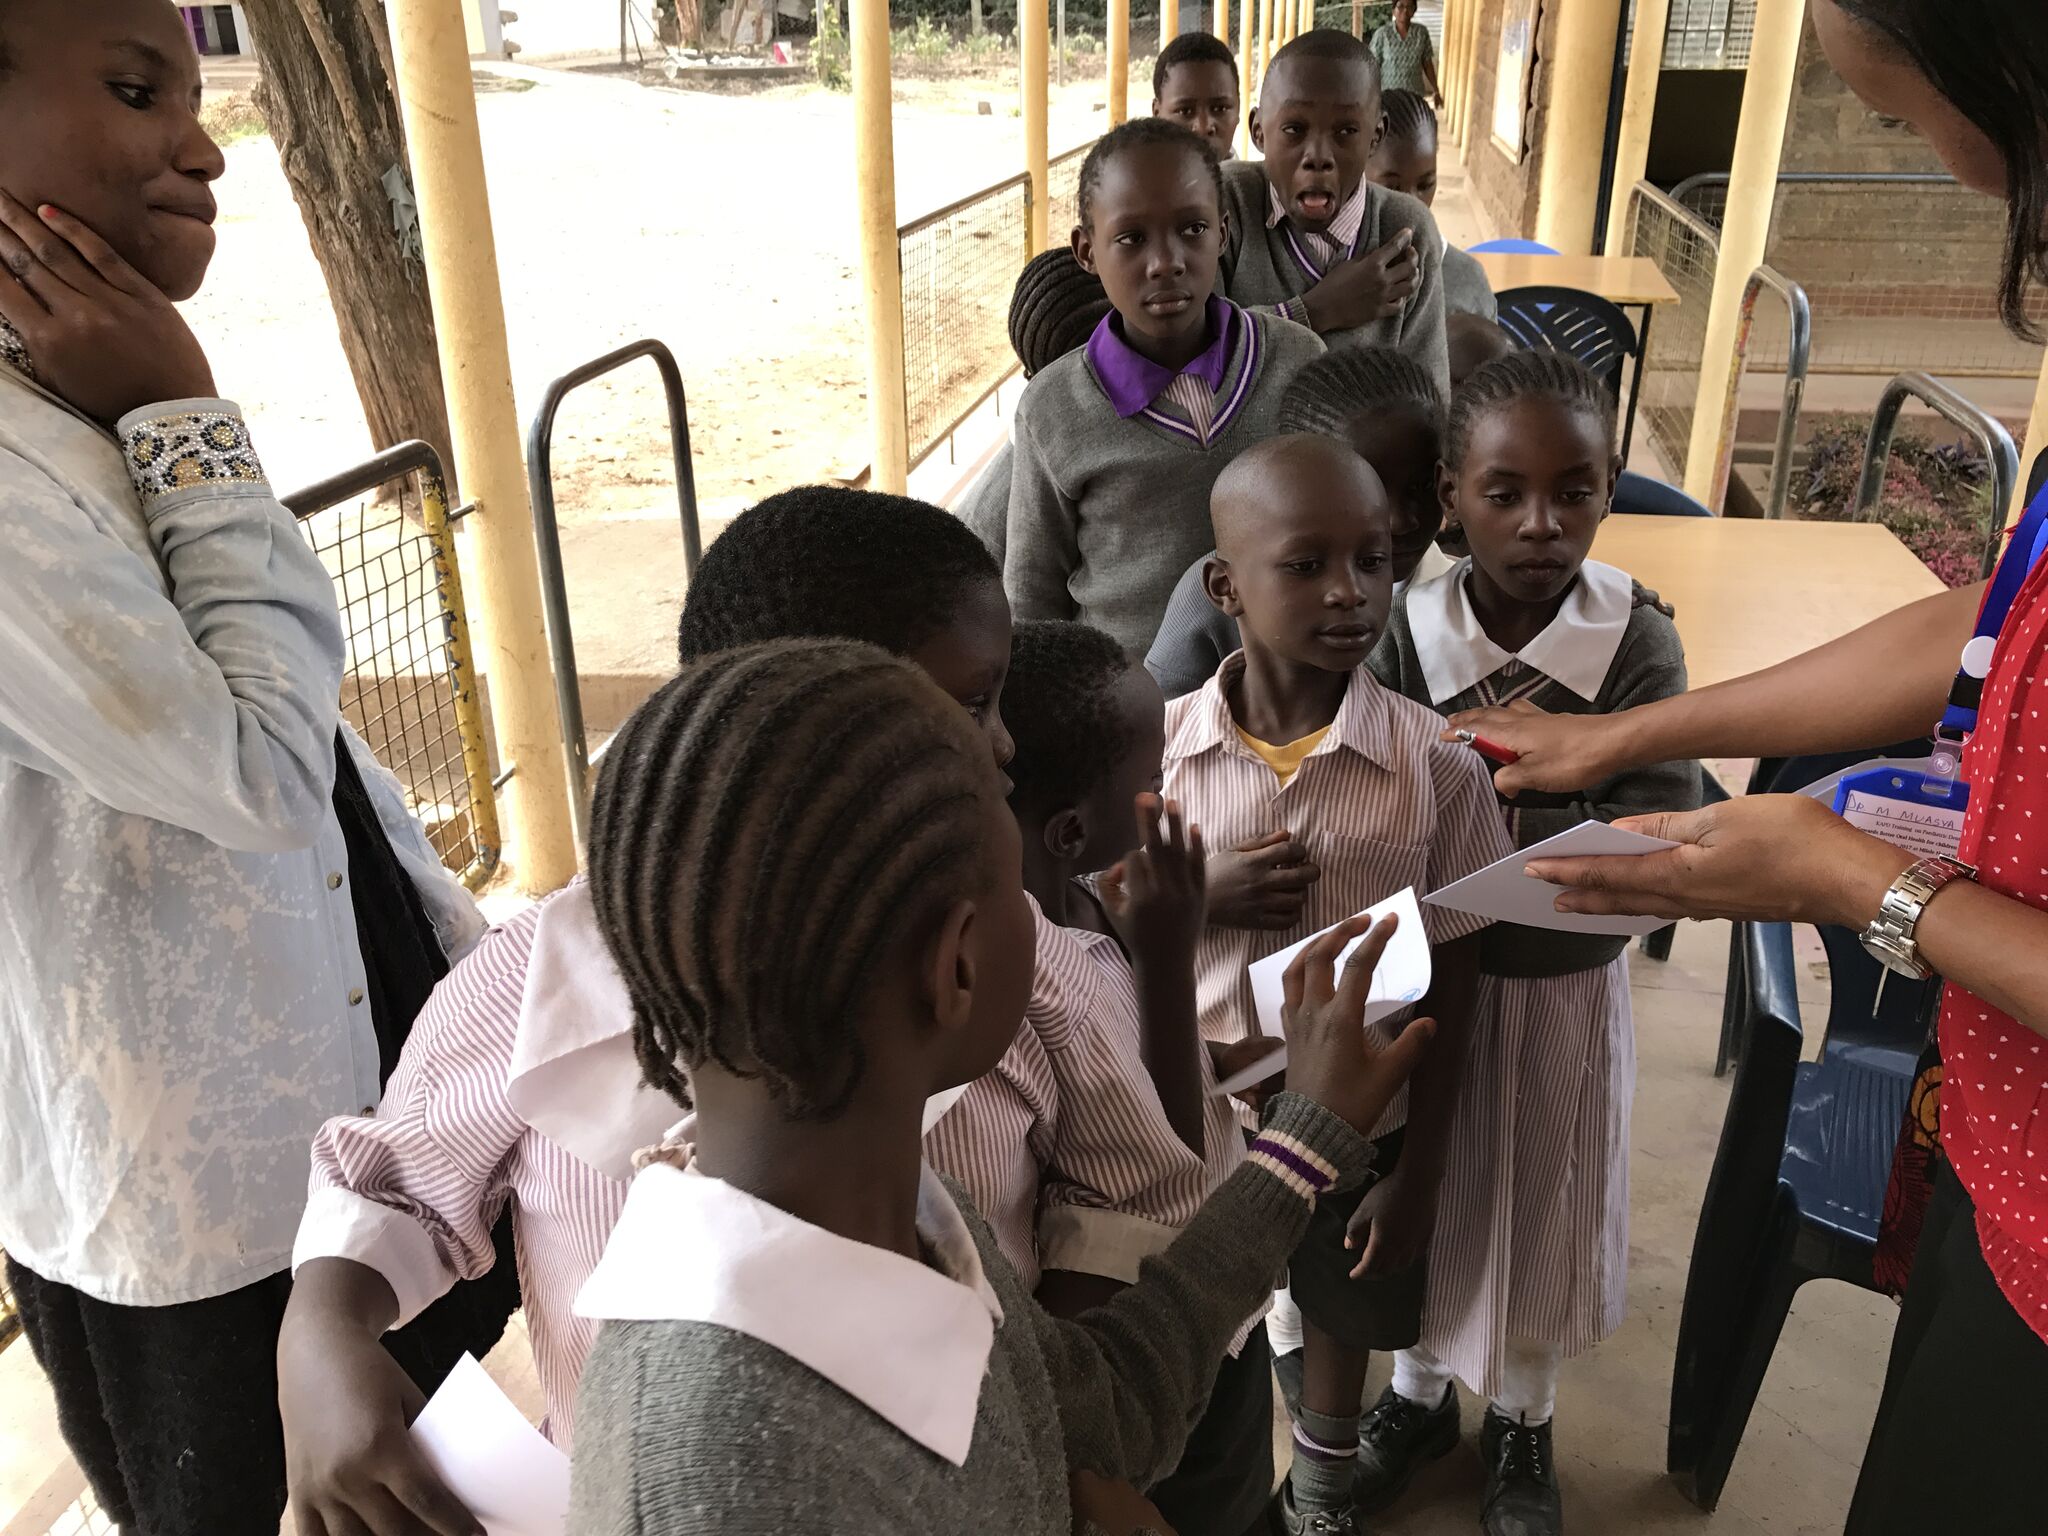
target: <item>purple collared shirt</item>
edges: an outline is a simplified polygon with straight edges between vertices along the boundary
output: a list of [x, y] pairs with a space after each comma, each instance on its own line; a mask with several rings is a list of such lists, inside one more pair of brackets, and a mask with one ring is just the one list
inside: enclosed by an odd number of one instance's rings
[[[1089, 361], [1119, 417], [1128, 418], [1146, 410], [1182, 378], [1206, 387], [1175, 392], [1175, 403], [1187, 407], [1197, 392], [1206, 406], [1222, 386], [1236, 327], [1236, 308], [1220, 297], [1212, 296], [1206, 302], [1206, 322], [1210, 344], [1178, 374], [1142, 356], [1124, 338], [1121, 316], [1113, 311], [1098, 324], [1087, 345]], [[1207, 426], [1206, 412], [1196, 418], [1205, 431]]]

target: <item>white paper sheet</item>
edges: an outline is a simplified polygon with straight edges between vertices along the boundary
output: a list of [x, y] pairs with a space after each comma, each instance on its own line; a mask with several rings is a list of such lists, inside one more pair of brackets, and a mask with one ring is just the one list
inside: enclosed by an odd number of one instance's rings
[[[1430, 946], [1415, 893], [1411, 887], [1365, 911], [1377, 921], [1392, 913], [1400, 922], [1375, 973], [1366, 1004], [1363, 1021], [1370, 1026], [1417, 1003], [1427, 993], [1432, 977]], [[1283, 1037], [1284, 972], [1299, 952], [1327, 932], [1327, 928], [1253, 964], [1247, 970], [1252, 983], [1257, 1022], [1263, 1035]], [[1284, 1040], [1281, 1048], [1219, 1083], [1214, 1094], [1224, 1097], [1282, 1071], [1287, 1061]], [[1365, 939], [1363, 934], [1347, 945], [1338, 958], [1337, 972]]]
[[1428, 903], [1507, 922], [1556, 931], [1611, 935], [1644, 935], [1669, 925], [1669, 918], [1569, 914], [1556, 911], [1553, 902], [1566, 888], [1526, 876], [1523, 868], [1535, 859], [1599, 856], [1637, 856], [1678, 846], [1672, 842], [1594, 822], [1587, 822], [1513, 854], [1424, 898]]
[[414, 1423], [411, 1432], [422, 1453], [453, 1494], [475, 1515], [489, 1536], [566, 1536], [570, 1496], [569, 1458], [544, 1438], [526, 1419], [474, 1358], [465, 1354]]
[[1922, 858], [1955, 856], [1959, 848], [1965, 817], [1965, 810], [1932, 803], [1918, 804], [1860, 791], [1849, 792], [1842, 815], [1851, 825]]

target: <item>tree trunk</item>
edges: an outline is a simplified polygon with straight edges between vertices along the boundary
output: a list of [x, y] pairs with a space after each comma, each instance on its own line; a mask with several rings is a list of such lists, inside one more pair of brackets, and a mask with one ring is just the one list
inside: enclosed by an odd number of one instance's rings
[[415, 209], [406, 208], [407, 233], [400, 235], [385, 178], [395, 166], [401, 171], [409, 205], [411, 181], [382, 0], [241, 0], [262, 72], [256, 95], [326, 280], [340, 335], [374, 443], [378, 450], [415, 437], [438, 450], [453, 482], [454, 468], [426, 274], [419, 257]]

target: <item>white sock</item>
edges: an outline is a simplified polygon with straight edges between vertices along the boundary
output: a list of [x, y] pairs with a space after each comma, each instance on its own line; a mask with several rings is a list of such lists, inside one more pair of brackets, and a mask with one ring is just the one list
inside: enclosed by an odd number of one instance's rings
[[1407, 1400], [1433, 1409], [1442, 1404], [1451, 1385], [1451, 1373], [1448, 1367], [1427, 1350], [1419, 1346], [1395, 1352], [1392, 1385], [1395, 1392]]
[[1560, 1345], [1514, 1337], [1508, 1338], [1502, 1372], [1502, 1390], [1493, 1403], [1494, 1410], [1505, 1418], [1534, 1426], [1549, 1423], [1554, 1414], [1556, 1389], [1562, 1358]]
[[1277, 1355], [1301, 1350], [1304, 1346], [1302, 1317], [1287, 1288], [1283, 1286], [1274, 1292], [1272, 1306], [1265, 1320], [1267, 1333], [1272, 1352]]

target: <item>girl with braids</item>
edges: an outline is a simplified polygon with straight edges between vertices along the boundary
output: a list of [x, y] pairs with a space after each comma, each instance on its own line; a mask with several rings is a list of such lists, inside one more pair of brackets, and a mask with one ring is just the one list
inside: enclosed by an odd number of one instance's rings
[[[1423, 1054], [1426, 1028], [1384, 1047], [1368, 1044], [1361, 1005], [1388, 928], [1382, 924], [1335, 987], [1334, 956], [1366, 927], [1356, 922], [1310, 948], [1288, 973], [1289, 1080], [1243, 1163], [1138, 1283], [1076, 1321], [1059, 1321], [1037, 1304], [970, 1201], [923, 1163], [919, 1132], [929, 1099], [987, 1073], [1011, 1046], [1031, 983], [1032, 914], [1018, 881], [1021, 846], [1003, 780], [960, 712], [917, 670], [865, 645], [805, 642], [746, 647], [687, 667], [628, 721], [608, 756], [593, 804], [590, 887], [600, 927], [630, 996], [640, 1063], [697, 1115], [687, 1169], [658, 1154], [640, 1175], [578, 1311], [606, 1322], [582, 1386], [571, 1527], [590, 1536], [746, 1536], [829, 1530], [840, 1536], [950, 1536], [965, 1529], [1046, 1536], [1104, 1529], [1070, 1497], [1069, 1471], [1149, 1484], [1173, 1464], [1233, 1331], [1257, 1304], [1323, 1191], [1366, 1172], [1369, 1128]], [[1128, 878], [1145, 878], [1188, 853], [1173, 825]], [[1114, 1536], [1158, 1528], [1158, 1516], [1131, 1499], [1111, 1527]]]
[[[1629, 1115], [1635, 1072], [1625, 939], [1496, 925], [1483, 936], [1481, 991], [1430, 1255], [1421, 1344], [1397, 1354], [1393, 1382], [1361, 1426], [1360, 1505], [1382, 1509], [1403, 1491], [1418, 1468], [1459, 1441], [1458, 1376], [1492, 1397], [1480, 1435], [1487, 1477], [1481, 1525], [1492, 1536], [1546, 1536], [1563, 1528], [1550, 1442], [1558, 1365], [1612, 1333], [1623, 1317], [1627, 1252]], [[1556, 712], [1599, 715], [1684, 692], [1684, 654], [1669, 615], [1623, 572], [1587, 558], [1619, 473], [1612, 399], [1582, 363], [1553, 352], [1517, 351], [1480, 369], [1453, 400], [1441, 479], [1446, 541], [1468, 552], [1448, 574], [1407, 589], [1369, 666], [1388, 687], [1444, 712], [1527, 700]], [[1572, 795], [1507, 803], [1505, 814], [1517, 845], [1525, 847], [1580, 823], [1700, 802], [1698, 763], [1683, 760], [1618, 774]]]
[[[1409, 90], [1387, 89], [1382, 96], [1384, 115], [1382, 133], [1367, 163], [1367, 179], [1388, 191], [1406, 193], [1432, 209], [1438, 188], [1438, 118], [1428, 99]], [[1447, 321], [1452, 314], [1476, 315], [1491, 321], [1497, 317], [1497, 302], [1482, 267], [1471, 255], [1444, 240], [1441, 272]]]
[[[667, 1097], [642, 1087], [631, 1045], [631, 1006], [599, 936], [588, 887], [579, 882], [496, 931], [434, 993], [375, 1116], [335, 1118], [315, 1138], [311, 1194], [294, 1253], [299, 1272], [279, 1354], [287, 1450], [294, 1506], [328, 1530], [362, 1525], [373, 1536], [407, 1533], [406, 1513], [463, 1521], [404, 1432], [416, 1400], [376, 1347], [380, 1335], [462, 1279], [491, 1269], [490, 1223], [509, 1203], [516, 1226], [529, 1332], [552, 1438], [571, 1444], [575, 1388], [596, 1329], [570, 1309], [619, 1212], [633, 1156], [675, 1119]], [[807, 487], [771, 497], [738, 517], [702, 560], [678, 628], [682, 660], [791, 635], [865, 639], [919, 666], [981, 731], [991, 763], [1007, 763], [1013, 750], [1000, 708], [1012, 644], [1009, 614], [994, 561], [957, 519], [923, 502], [865, 492]], [[1191, 1157], [1161, 1117], [1143, 1062], [1084, 1032], [1051, 1054], [1052, 1088], [1037, 1088], [1045, 1162], [1012, 1188], [971, 1182], [1002, 1230], [1023, 1232], [1019, 1261], [1032, 1261], [1042, 1173], [1063, 1203], [1100, 1207], [1097, 1223], [1179, 1224], [1194, 1207], [1159, 1173]], [[1013, 1075], [1036, 1043], [1020, 1037]]]
[[1239, 450], [1272, 433], [1281, 394], [1297, 371], [1324, 348], [1307, 330], [1215, 296], [1225, 229], [1218, 164], [1207, 143], [1176, 122], [1140, 117], [1109, 132], [1091, 150], [1081, 170], [1073, 257], [1101, 280], [1113, 306], [1081, 350], [1053, 363], [1027, 385], [1013, 421], [1015, 457], [1004, 544], [1005, 586], [1021, 619], [1075, 619], [1103, 629], [1135, 655], [1150, 646], [1174, 582], [1208, 542], [1208, 495], [1218, 474]]
[[[1442, 573], [1450, 565], [1434, 543], [1442, 515], [1435, 480], [1443, 433], [1444, 400], [1428, 372], [1405, 355], [1386, 348], [1348, 348], [1311, 361], [1292, 381], [1281, 401], [1276, 430], [1333, 437], [1348, 443], [1373, 466], [1393, 498], [1395, 526], [1392, 573], [1397, 584]], [[1211, 549], [1186, 568], [1171, 596], [1154, 642], [1145, 664], [1170, 699], [1199, 689], [1239, 645], [1238, 625], [1209, 601], [1202, 571], [1215, 556]]]
[[[1027, 382], [1063, 356], [1083, 346], [1112, 307], [1099, 279], [1079, 266], [1070, 248], [1060, 247], [1042, 253], [1028, 261], [1016, 282], [1008, 318], [1009, 336]], [[1009, 496], [1013, 472], [1014, 446], [1006, 439], [965, 494], [952, 504], [953, 509], [982, 540], [1000, 567], [1004, 560]]]

